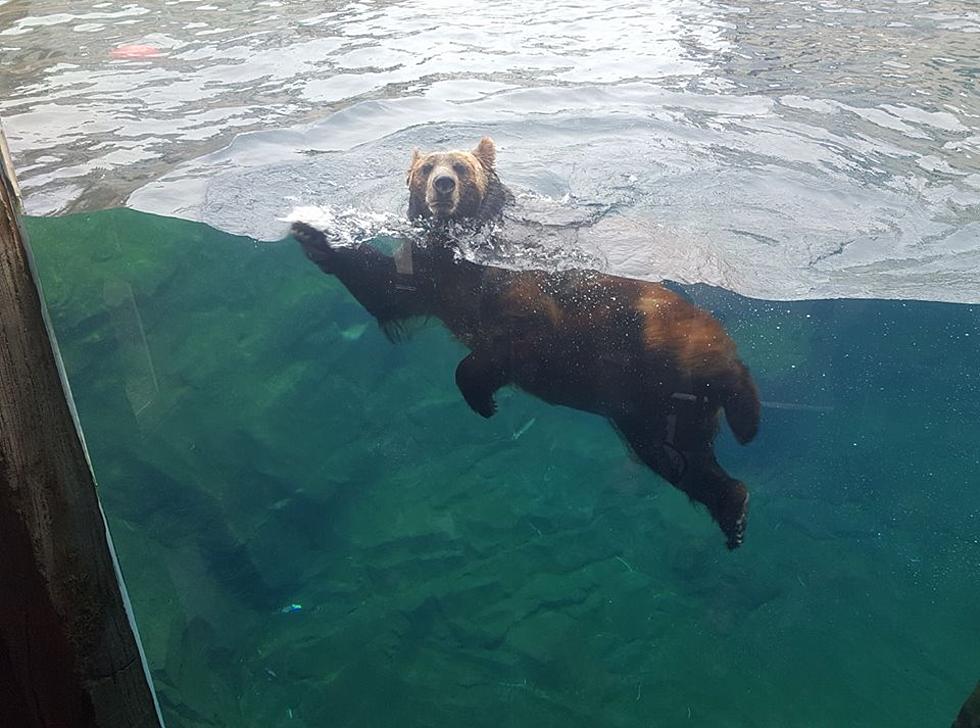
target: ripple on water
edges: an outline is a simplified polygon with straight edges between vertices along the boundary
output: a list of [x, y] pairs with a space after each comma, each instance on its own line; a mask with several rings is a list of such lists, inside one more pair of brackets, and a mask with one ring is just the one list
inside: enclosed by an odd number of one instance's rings
[[[670, 0], [664, 3], [512, 2], [259, 3], [235, 6], [155, 1], [115, 8], [106, 3], [67, 13], [62, 2], [0, 3], [0, 50], [8, 60], [0, 86], [0, 103], [31, 213], [44, 214], [120, 204], [208, 220], [228, 229], [269, 237], [276, 217], [260, 217], [295, 202], [344, 206], [345, 191], [373, 190], [378, 204], [401, 205], [398, 179], [410, 146], [455, 146], [488, 131], [500, 137], [504, 173], [514, 184], [547, 195], [576, 191], [576, 200], [589, 206], [621, 191], [617, 215], [605, 218], [610, 231], [590, 241], [614, 270], [628, 274], [705, 280], [766, 297], [879, 296], [976, 300], [979, 255], [973, 226], [980, 215], [977, 185], [980, 105], [974, 89], [978, 15], [964, 0], [935, 0], [924, 6], [880, 0], [811, 4], [746, 1], [734, 7], [707, 0]], [[127, 43], [156, 47], [157, 57], [112, 59], [112, 50]]]
[[[788, 119], [781, 111], [797, 109], [800, 101], [743, 97], [731, 105], [724, 98], [663, 90], [644, 83], [613, 88], [527, 89], [496, 93], [463, 105], [428, 98], [362, 103], [302, 131], [245, 134], [224, 150], [188, 164], [132, 195], [130, 205], [167, 215], [180, 203], [180, 213], [234, 233], [275, 241], [286, 232], [281, 220], [295, 205], [324, 204], [376, 213], [406, 210], [403, 173], [411, 149], [469, 145], [490, 132], [499, 144], [498, 165], [506, 183], [580, 211], [608, 208], [611, 212], [574, 236], [574, 260], [600, 260], [608, 270], [624, 275], [716, 284], [751, 296], [788, 299], [848, 296], [975, 301], [980, 245], [968, 218], [980, 201], [971, 177], [929, 175], [906, 154], [898, 156], [892, 143], [865, 137], [853, 142], [846, 130], [815, 125], [794, 112]], [[817, 114], [844, 114], [838, 106], [830, 106]], [[417, 125], [402, 129], [405, 117], [416, 119]], [[901, 177], [891, 170], [904, 166]]]

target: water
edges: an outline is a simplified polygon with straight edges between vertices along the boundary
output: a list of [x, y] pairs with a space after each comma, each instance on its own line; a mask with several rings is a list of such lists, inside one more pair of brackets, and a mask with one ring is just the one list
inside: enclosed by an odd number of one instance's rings
[[[980, 102], [975, 91], [980, 16], [971, 2], [953, 0], [739, 3], [677, 0], [663, 3], [355, 3], [351, 4], [158, 2], [67, 11], [57, 2], [0, 4], [0, 51], [8, 58], [0, 98], [31, 211], [40, 214], [91, 209], [126, 202], [137, 209], [205, 221], [231, 232], [276, 239], [275, 219], [287, 204], [351, 198], [387, 207], [402, 199], [400, 179], [411, 146], [466, 145], [491, 132], [501, 146], [501, 170], [510, 183], [553, 196], [572, 195], [578, 204], [616, 204], [615, 233], [597, 235], [610, 270], [628, 275], [705, 282], [761, 298], [874, 297], [978, 302], [980, 259]], [[111, 49], [126, 43], [151, 44], [161, 55], [143, 60], [113, 60]]]
[[725, 321], [768, 401], [759, 439], [743, 449], [723, 435], [718, 457], [753, 488], [753, 508], [745, 546], [730, 554], [706, 515], [630, 458], [603, 420], [504, 390], [497, 416], [485, 422], [464, 406], [451, 375], [464, 350], [435, 324], [395, 347], [339, 285], [309, 264], [294, 243], [261, 244], [193, 223], [117, 210], [27, 221], [109, 517], [169, 726], [504, 725], [918, 726], [948, 721], [976, 678], [980, 557], [975, 413], [980, 405], [980, 310], [973, 306], [892, 301], [760, 302], [697, 286], [689, 294]]
[[[29, 232], [158, 692], [170, 727], [237, 726], [912, 726], [948, 724], [977, 679], [980, 625], [980, 506], [976, 414], [980, 406], [980, 282], [977, 58], [980, 17], [970, 2], [849, 2], [545, 4], [105, 3], [76, 9], [53, 3], [0, 2], [0, 107], [27, 198]], [[687, 294], [722, 320], [757, 378], [766, 403], [760, 436], [743, 449], [723, 430], [718, 458], [753, 490], [746, 544], [731, 554], [706, 514], [635, 462], [603, 420], [504, 390], [497, 415], [486, 422], [465, 408], [451, 376], [465, 350], [435, 323], [393, 346], [340, 285], [306, 261], [279, 219], [301, 205], [398, 215], [405, 205], [403, 175], [411, 149], [471, 145], [485, 132], [498, 140], [500, 173], [534, 215], [567, 221], [600, 210], [601, 221], [564, 253], [620, 274], [685, 281]], [[144, 60], [112, 60], [113, 47], [149, 43], [160, 54]]]

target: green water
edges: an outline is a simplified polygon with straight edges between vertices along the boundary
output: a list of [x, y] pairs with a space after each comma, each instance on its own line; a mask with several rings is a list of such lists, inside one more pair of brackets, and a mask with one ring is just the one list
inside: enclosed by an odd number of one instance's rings
[[631, 459], [601, 419], [546, 405], [518, 392], [501, 392], [499, 414], [488, 422], [467, 410], [451, 377], [464, 350], [437, 325], [425, 326], [407, 344], [391, 345], [340, 285], [307, 263], [294, 243], [259, 244], [196, 224], [121, 210], [26, 221], [153, 676], [170, 728], [216, 726], [494, 726], [947, 726], [980, 673], [980, 500], [977, 414], [980, 410], [980, 309], [962, 305], [875, 301], [759, 302], [700, 287], [690, 294], [721, 317], [759, 381], [766, 407], [759, 439], [742, 449], [724, 432], [718, 457], [754, 493], [746, 544], [731, 554], [707, 515]]

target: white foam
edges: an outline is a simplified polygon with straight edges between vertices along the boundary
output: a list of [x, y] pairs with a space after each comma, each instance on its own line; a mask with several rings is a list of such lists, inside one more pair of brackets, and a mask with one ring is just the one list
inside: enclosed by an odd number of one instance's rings
[[354, 245], [378, 236], [404, 237], [410, 234], [413, 228], [400, 217], [391, 213], [384, 213], [350, 207], [339, 211], [331, 206], [306, 205], [293, 207], [291, 211], [277, 220], [284, 222], [302, 222], [325, 233], [333, 245]]

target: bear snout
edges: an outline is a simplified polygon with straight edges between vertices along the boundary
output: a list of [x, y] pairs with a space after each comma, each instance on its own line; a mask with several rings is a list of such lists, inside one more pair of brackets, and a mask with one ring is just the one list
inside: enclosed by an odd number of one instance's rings
[[433, 186], [436, 192], [442, 195], [450, 195], [456, 186], [456, 181], [451, 175], [440, 175], [433, 180]]
[[459, 202], [459, 187], [457, 178], [450, 170], [438, 169], [433, 172], [427, 187], [426, 202], [430, 211], [438, 217], [450, 217], [454, 215]]

